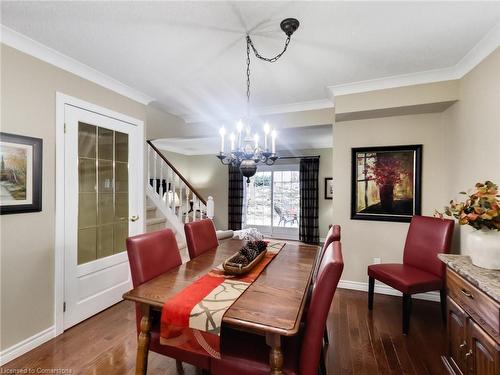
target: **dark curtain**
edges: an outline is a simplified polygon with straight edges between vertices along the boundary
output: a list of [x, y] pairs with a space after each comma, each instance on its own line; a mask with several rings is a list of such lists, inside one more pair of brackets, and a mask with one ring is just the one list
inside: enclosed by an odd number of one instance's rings
[[319, 164], [319, 158], [304, 158], [300, 160], [300, 215], [299, 238], [301, 242], [312, 244], [319, 244], [318, 212], [318, 186]]
[[229, 171], [228, 198], [228, 229], [233, 230], [238, 230], [242, 229], [243, 198], [244, 191], [243, 190], [243, 177], [240, 172], [238, 167], [235, 167], [230, 165], [228, 169]]

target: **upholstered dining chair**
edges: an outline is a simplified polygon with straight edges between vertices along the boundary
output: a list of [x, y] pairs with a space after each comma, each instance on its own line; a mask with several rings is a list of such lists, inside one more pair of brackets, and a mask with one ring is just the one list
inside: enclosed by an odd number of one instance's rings
[[[340, 242], [335, 241], [326, 249], [319, 268], [317, 280], [312, 293], [304, 327], [298, 337], [282, 338], [282, 348], [284, 359], [284, 374], [317, 375], [322, 347], [323, 333], [332, 300], [343, 270], [343, 261]], [[269, 349], [263, 336], [226, 329], [223, 329], [221, 339], [221, 359], [211, 359], [211, 373], [215, 375], [257, 375], [270, 373], [269, 360]]]
[[452, 220], [421, 216], [413, 216], [408, 231], [405, 244], [402, 264], [376, 264], [368, 266], [369, 285], [368, 306], [369, 310], [373, 310], [374, 283], [378, 280], [398, 290], [403, 293], [402, 308], [402, 328], [404, 336], [408, 334], [411, 309], [411, 294], [440, 290], [441, 308], [444, 320], [446, 315], [446, 296], [444, 275], [445, 269], [443, 264], [436, 256], [440, 253], [449, 253], [454, 225]]
[[[127, 238], [126, 243], [131, 272], [132, 280], [134, 288], [166, 272], [175, 267], [179, 266], [182, 262], [174, 233], [169, 229], [146, 233]], [[160, 344], [160, 323], [161, 313], [159, 312], [153, 316], [153, 321], [151, 331], [150, 350], [157, 353], [173, 358], [177, 359], [177, 367], [181, 366], [181, 362], [186, 362], [203, 369], [208, 370], [210, 365], [210, 358], [206, 356], [174, 347]], [[136, 303], [136, 314], [137, 332], [139, 335], [142, 316], [140, 305]]]
[[192, 259], [207, 251], [215, 248], [219, 245], [214, 224], [211, 219], [205, 219], [184, 224], [184, 228], [189, 255], [191, 260]]
[[[321, 250], [318, 256], [317, 260], [313, 274], [312, 280], [314, 285], [317, 275], [318, 269], [322, 259], [324, 253], [326, 249], [332, 242], [341, 240], [341, 229], [340, 225], [331, 225], [327, 234], [325, 241]], [[327, 327], [325, 325], [324, 338], [325, 345], [329, 345], [329, 336]]]

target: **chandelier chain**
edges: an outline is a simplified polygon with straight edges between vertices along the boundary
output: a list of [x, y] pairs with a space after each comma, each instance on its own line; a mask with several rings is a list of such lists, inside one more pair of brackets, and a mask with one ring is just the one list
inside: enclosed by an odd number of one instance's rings
[[246, 36], [247, 44], [247, 72], [246, 70], [247, 78], [247, 113], [249, 109], [248, 107], [250, 102], [250, 61], [251, 63], [250, 56], [250, 48], [252, 49], [256, 57], [264, 61], [271, 62], [271, 63], [275, 62], [285, 53], [287, 49], [291, 39], [291, 35], [288, 35], [283, 49], [280, 53], [275, 56], [271, 58], [268, 58], [261, 55], [259, 53], [255, 47], [249, 35]]

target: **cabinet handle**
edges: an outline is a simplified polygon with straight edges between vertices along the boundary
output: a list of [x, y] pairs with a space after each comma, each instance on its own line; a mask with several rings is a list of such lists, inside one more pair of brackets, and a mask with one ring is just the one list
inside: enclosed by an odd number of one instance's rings
[[461, 293], [467, 297], [473, 299], [473, 295], [471, 293], [464, 289], [461, 289]]
[[471, 348], [465, 355], [466, 358], [470, 358], [468, 357], [472, 356], [473, 352]]
[[129, 219], [133, 222], [137, 221], [139, 218], [139, 216], [137, 215], [135, 215], [133, 216]]
[[461, 349], [465, 348], [467, 346], [467, 342], [465, 341], [458, 347]]

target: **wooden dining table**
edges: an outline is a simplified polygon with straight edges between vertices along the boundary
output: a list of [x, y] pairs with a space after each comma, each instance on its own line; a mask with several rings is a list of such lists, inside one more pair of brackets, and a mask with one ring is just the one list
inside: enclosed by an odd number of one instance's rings
[[[265, 336], [267, 345], [270, 347], [269, 360], [271, 375], [283, 374], [283, 354], [281, 348], [281, 336], [293, 336], [298, 334], [305, 306], [319, 247], [294, 242], [285, 244], [279, 253], [267, 266], [259, 276], [231, 306], [222, 318], [222, 325], [228, 327]], [[123, 295], [123, 299], [140, 303], [143, 315], [140, 325], [136, 364], [136, 375], [146, 374], [148, 357], [152, 315], [154, 310], [161, 311], [165, 302], [243, 247], [244, 241], [233, 239], [222, 241], [216, 249], [208, 251], [189, 261], [137, 287]]]

